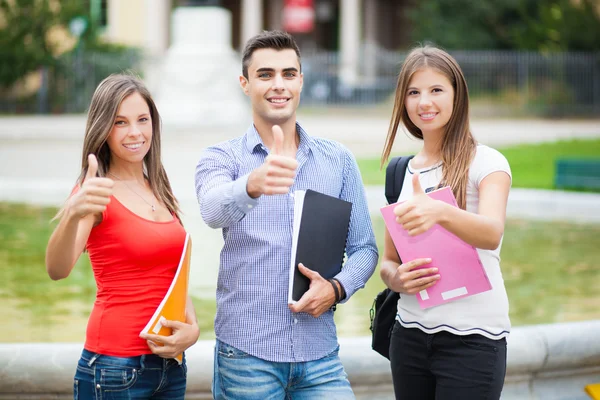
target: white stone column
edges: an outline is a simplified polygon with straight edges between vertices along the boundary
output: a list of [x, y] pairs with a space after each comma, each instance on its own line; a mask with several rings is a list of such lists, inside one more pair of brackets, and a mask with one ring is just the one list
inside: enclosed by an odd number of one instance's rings
[[148, 53], [154, 56], [160, 56], [164, 54], [168, 47], [169, 41], [169, 33], [170, 29], [169, 24], [171, 13], [171, 0], [145, 0], [146, 12], [145, 41], [144, 46]]
[[358, 79], [358, 66], [361, 34], [360, 17], [360, 0], [341, 0], [340, 5], [340, 78], [343, 83], [349, 85], [357, 84]]
[[241, 42], [240, 47], [242, 50], [249, 39], [262, 31], [263, 25], [262, 0], [242, 0], [241, 11]]
[[145, 52], [145, 58], [143, 63], [144, 77], [144, 81], [151, 91], [157, 89], [162, 73], [162, 60], [169, 46], [171, 10], [171, 0], [144, 0], [145, 10], [145, 18], [144, 41], [143, 45]]

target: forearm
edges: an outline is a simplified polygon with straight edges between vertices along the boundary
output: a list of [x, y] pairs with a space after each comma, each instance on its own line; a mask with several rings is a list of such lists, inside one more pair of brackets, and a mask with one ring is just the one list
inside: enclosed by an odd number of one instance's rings
[[364, 287], [369, 278], [371, 277], [376, 267], [378, 259], [378, 254], [377, 250], [369, 245], [366, 245], [349, 256], [341, 272], [335, 277], [341, 284], [345, 293], [345, 296], [342, 302], [346, 302], [355, 292]]
[[499, 246], [504, 230], [504, 222], [494, 218], [469, 212], [443, 203], [439, 224], [447, 230], [451, 232], [467, 243], [477, 248], [493, 250]]
[[186, 309], [186, 323], [194, 325], [198, 325], [198, 322], [196, 314], [195, 309], [191, 296], [187, 296]]
[[199, 198], [202, 217], [206, 224], [212, 228], [220, 228], [227, 227], [234, 223], [239, 221], [256, 206], [257, 200], [250, 197], [246, 191], [246, 185], [248, 177], [247, 175], [234, 181], [223, 183], [207, 191], [204, 195]]
[[380, 268], [380, 276], [386, 287], [391, 288], [391, 284], [392, 278], [398, 268], [400, 264], [397, 262], [392, 260], [388, 260], [384, 258], [381, 263]]
[[82, 250], [77, 248], [77, 234], [80, 221], [76, 218], [69, 215], [69, 211], [65, 209], [65, 214], [50, 237], [46, 251], [46, 264], [47, 272], [51, 279], [56, 280], [67, 278], [70, 273]]

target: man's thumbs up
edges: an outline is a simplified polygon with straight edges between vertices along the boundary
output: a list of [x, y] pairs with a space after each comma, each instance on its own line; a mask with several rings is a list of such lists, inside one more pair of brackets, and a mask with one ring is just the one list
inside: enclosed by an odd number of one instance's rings
[[273, 125], [272, 129], [273, 137], [273, 142], [272, 146], [271, 153], [277, 155], [282, 155], [284, 136], [283, 131], [279, 125]]
[[420, 174], [418, 173], [414, 173], [412, 177], [413, 192], [413, 196], [420, 194], [424, 194], [424, 191], [421, 186], [419, 178]]
[[88, 167], [87, 172], [85, 177], [85, 181], [86, 181], [92, 178], [96, 177], [97, 172], [98, 168], [98, 163], [96, 158], [94, 154], [89, 154], [88, 157]]

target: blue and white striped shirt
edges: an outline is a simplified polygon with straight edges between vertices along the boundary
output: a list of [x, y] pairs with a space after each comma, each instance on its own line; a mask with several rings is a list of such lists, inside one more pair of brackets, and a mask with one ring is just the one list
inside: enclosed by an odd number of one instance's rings
[[350, 151], [337, 142], [311, 137], [297, 123], [297, 129], [300, 139], [297, 155], [298, 167], [294, 183], [287, 195], [262, 196], [254, 200], [247, 194], [246, 187], [249, 173], [263, 164], [268, 152], [254, 126], [249, 127], [245, 135], [207, 148], [203, 153], [196, 168], [195, 179], [196, 192], [203, 219], [211, 228], [223, 228], [224, 247], [221, 252], [216, 298], [217, 304], [215, 331], [218, 339], [255, 357], [274, 362], [302, 362], [320, 359], [335, 350], [338, 344], [332, 311], [327, 311], [317, 319], [306, 313], [292, 313], [287, 305], [295, 190], [310, 189], [348, 201], [353, 204], [346, 251], [347, 259], [341, 271], [336, 277], [343, 286], [348, 298], [365, 285], [377, 266], [378, 254], [361, 178], [356, 162]]

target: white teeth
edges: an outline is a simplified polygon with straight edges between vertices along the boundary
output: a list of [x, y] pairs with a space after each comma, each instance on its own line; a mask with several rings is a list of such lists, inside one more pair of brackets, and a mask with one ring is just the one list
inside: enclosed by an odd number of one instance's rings
[[138, 144], [133, 144], [125, 145], [123, 146], [129, 149], [137, 149], [141, 147], [142, 145], [142, 143], [136, 143]]
[[287, 99], [270, 99], [269, 101], [273, 103], [283, 103], [287, 101]]
[[421, 117], [424, 118], [431, 118], [435, 116], [437, 114], [433, 113], [429, 113], [425, 114], [421, 114]]

